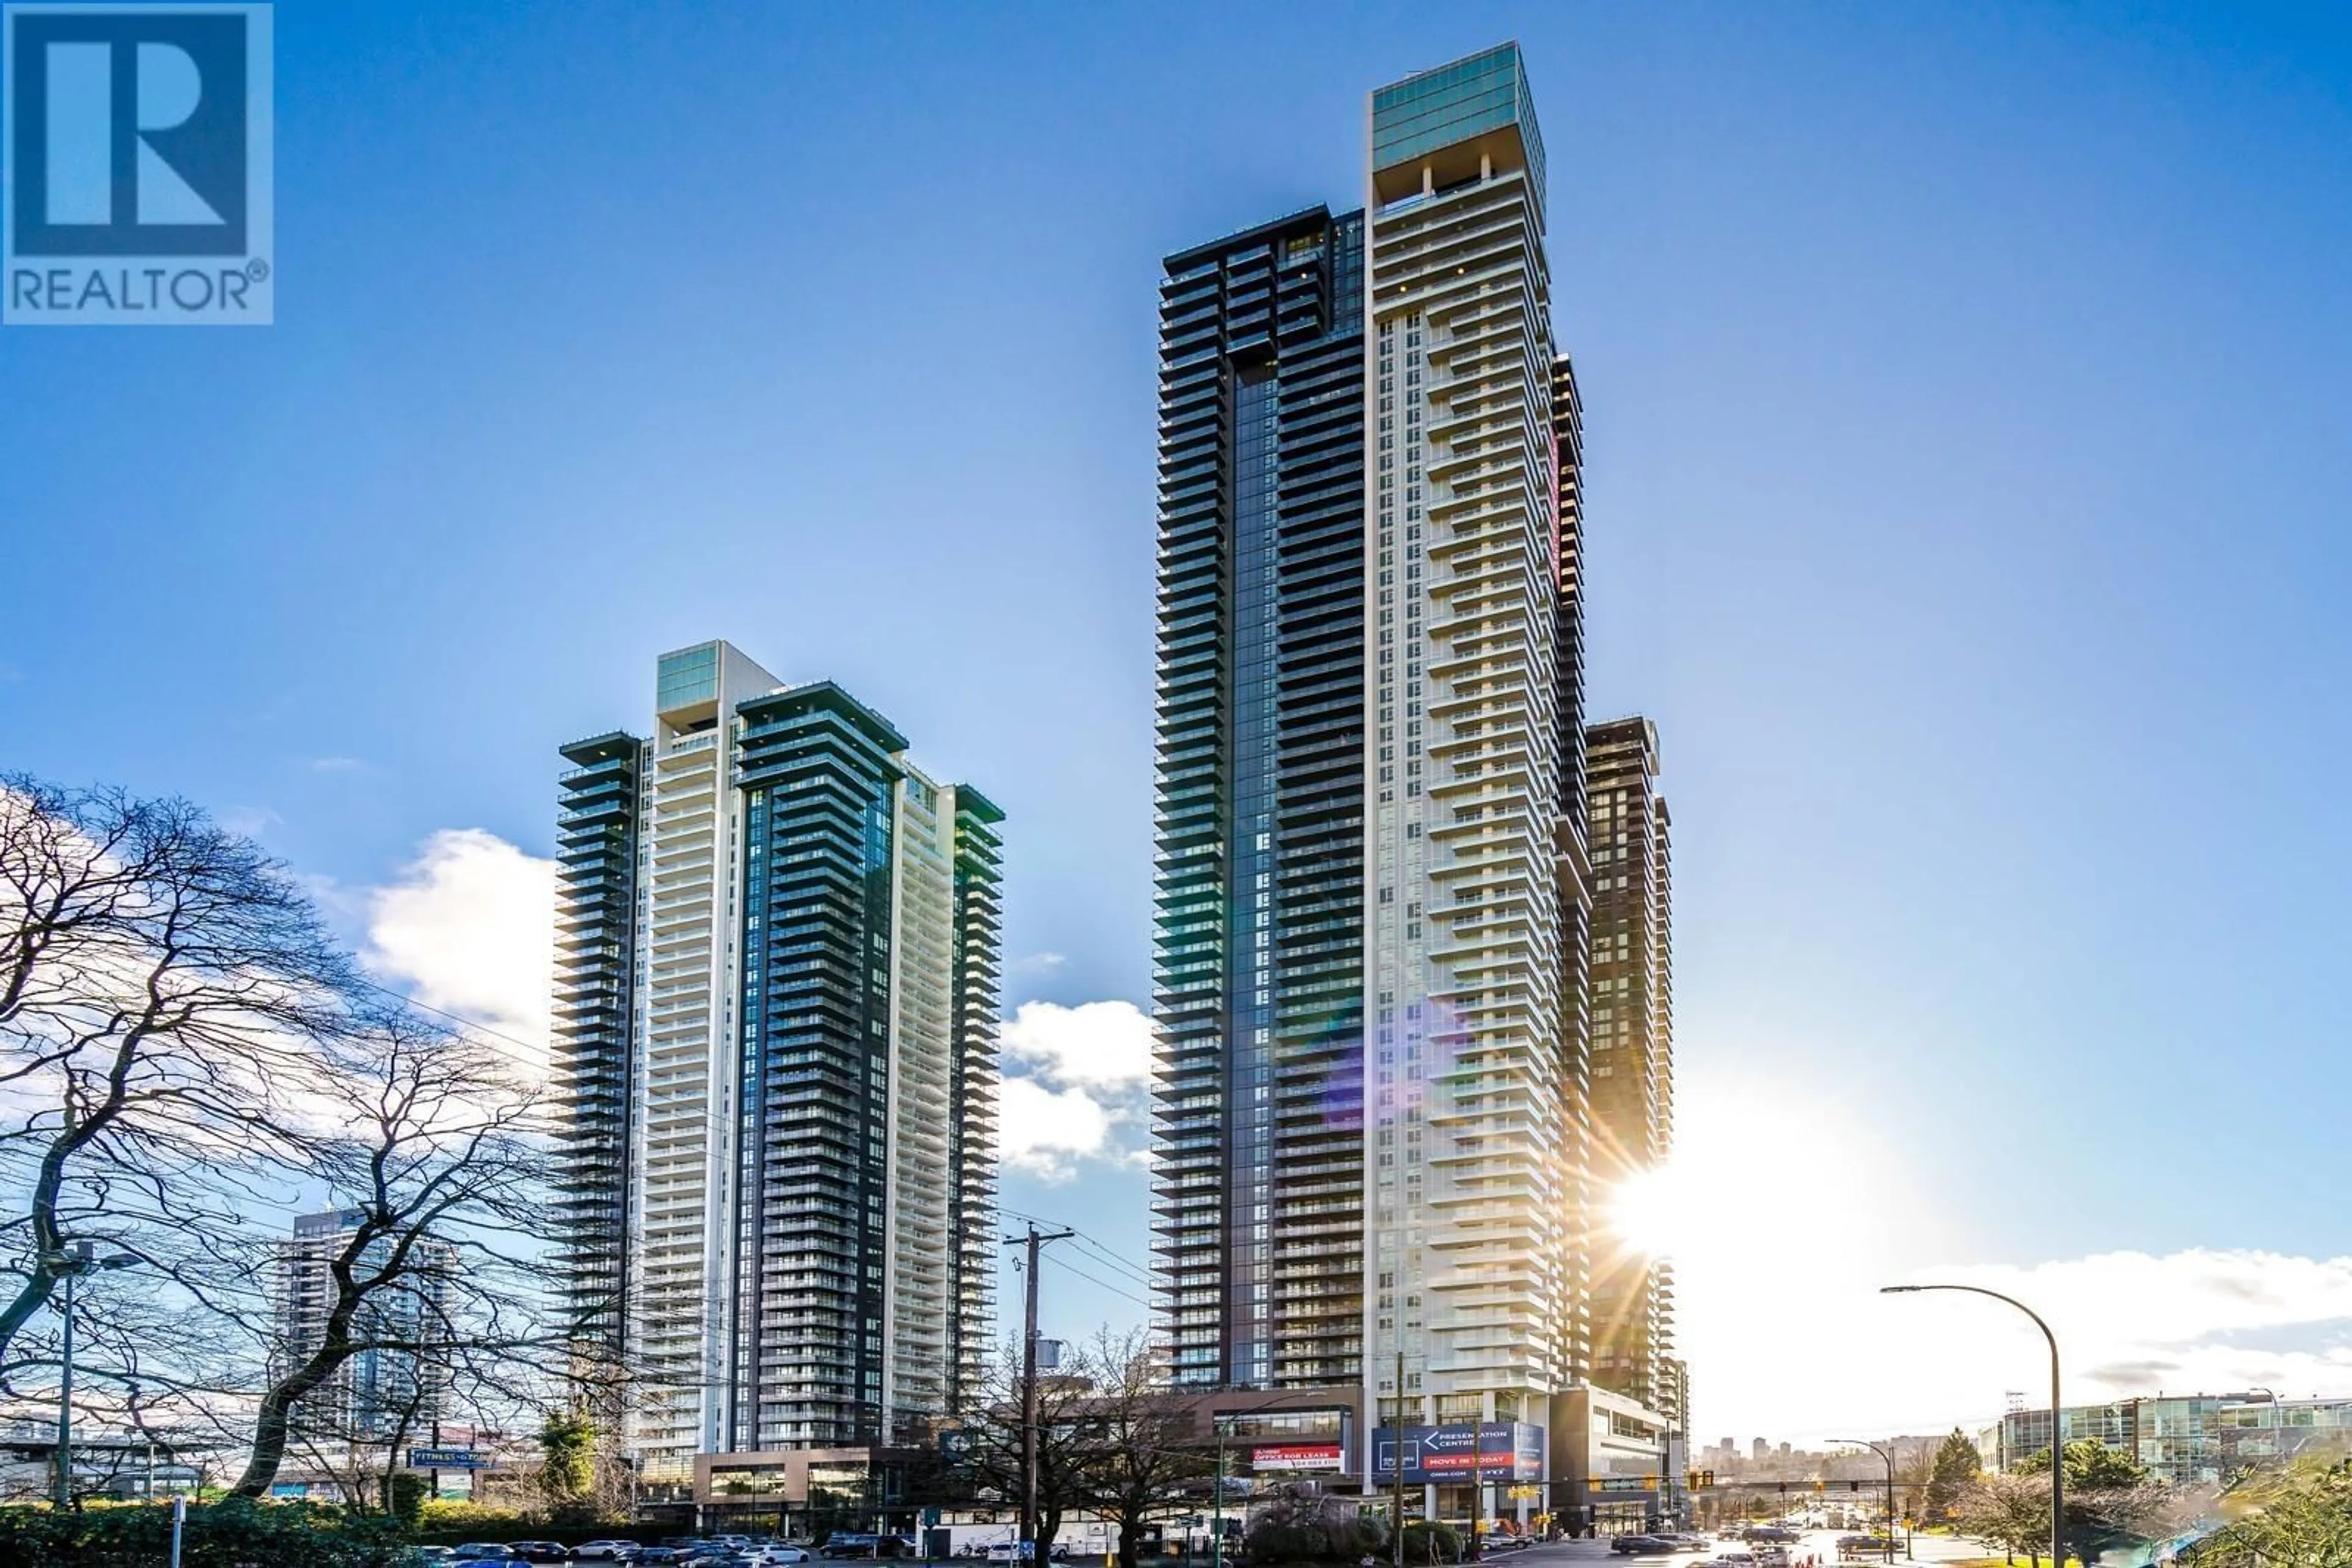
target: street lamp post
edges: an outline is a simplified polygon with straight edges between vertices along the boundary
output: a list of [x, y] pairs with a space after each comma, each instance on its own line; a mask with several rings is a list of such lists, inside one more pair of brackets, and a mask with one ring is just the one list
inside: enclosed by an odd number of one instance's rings
[[[1229, 1422], [1236, 1418], [1291, 1407], [1291, 1403], [1286, 1397], [1277, 1396], [1263, 1403], [1238, 1410], [1211, 1411], [1210, 1415], [1213, 1434], [1215, 1456], [1213, 1504], [1213, 1562], [1216, 1568], [1223, 1568], [1223, 1504], [1225, 1476], [1225, 1447], [1230, 1432]], [[1241, 1522], [1245, 1535], [1248, 1526], [1248, 1510], [1244, 1507]], [[1187, 1554], [1191, 1551], [1188, 1533]]]
[[96, 1258], [92, 1243], [87, 1240], [62, 1242], [58, 1249], [41, 1255], [38, 1263], [43, 1272], [62, 1284], [61, 1377], [53, 1505], [61, 1511], [71, 1508], [71, 1478], [70, 1457], [76, 1279], [99, 1269], [114, 1269], [135, 1264], [139, 1259], [124, 1253]]
[[1844, 1438], [1832, 1438], [1827, 1441], [1867, 1447], [1882, 1458], [1886, 1466], [1886, 1504], [1887, 1535], [1886, 1559], [1891, 1563], [1894, 1558], [1894, 1536], [1895, 1529], [1895, 1458], [1891, 1444], [1885, 1447], [1869, 1440]]
[[1927, 1284], [1884, 1287], [1880, 1293], [1916, 1293], [1937, 1290], [1980, 1294], [2006, 1303], [2025, 1314], [2042, 1332], [2049, 1347], [2051, 1390], [2051, 1515], [2050, 1534], [2052, 1568], [2064, 1568], [2064, 1518], [2063, 1412], [2059, 1352], [2053, 1332], [2038, 1313], [2012, 1297], [1981, 1287], [1954, 1284]]

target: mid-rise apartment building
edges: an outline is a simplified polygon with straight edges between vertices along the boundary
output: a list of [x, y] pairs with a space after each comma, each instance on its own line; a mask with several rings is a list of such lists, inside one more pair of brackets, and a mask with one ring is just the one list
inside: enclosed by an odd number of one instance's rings
[[[1518, 50], [1508, 44], [1373, 92], [1362, 210], [1308, 209], [1168, 257], [1161, 286], [1156, 1193], [1159, 1313], [1178, 1381], [1204, 1389], [1350, 1390], [1350, 1406], [1406, 1426], [1494, 1423], [1502, 1481], [1537, 1479], [1553, 1398], [1576, 1384], [1585, 1359], [1589, 866], [1584, 847], [1581, 412], [1571, 366], [1552, 346], [1543, 146]], [[1347, 1467], [1360, 1476], [1375, 1447], [1362, 1433]]]
[[661, 655], [650, 734], [613, 731], [563, 748], [554, 1064], [569, 1142], [562, 1175], [574, 1310], [589, 1330], [583, 1350], [625, 1366], [633, 1383], [629, 1436], [649, 1480], [684, 1482], [698, 1455], [910, 1441], [962, 1402], [978, 1376], [991, 1327], [1002, 812], [974, 788], [931, 780], [907, 760], [907, 738], [835, 684], [785, 684], [725, 642]]
[[[1592, 869], [1591, 1105], [1592, 1136], [1590, 1180], [1601, 1194], [1663, 1166], [1673, 1150], [1673, 1095], [1670, 816], [1659, 785], [1659, 750], [1656, 726], [1646, 718], [1633, 717], [1591, 725], [1587, 731], [1586, 826]], [[1610, 1232], [1604, 1221], [1592, 1226], [1590, 1287], [1592, 1381], [1675, 1417], [1677, 1430], [1687, 1430], [1675, 1389], [1681, 1371], [1674, 1360], [1672, 1262]]]

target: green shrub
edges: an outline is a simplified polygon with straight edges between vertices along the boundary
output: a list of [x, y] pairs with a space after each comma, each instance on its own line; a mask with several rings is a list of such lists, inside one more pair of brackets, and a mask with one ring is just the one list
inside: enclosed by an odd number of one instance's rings
[[[183, 1568], [395, 1568], [404, 1552], [396, 1522], [380, 1516], [359, 1516], [320, 1505], [295, 1503], [262, 1505], [237, 1500], [189, 1508], [183, 1540]], [[0, 1563], [14, 1568], [149, 1568], [168, 1561], [172, 1531], [171, 1509], [140, 1505], [64, 1513], [31, 1509], [0, 1509]]]
[[391, 1512], [412, 1531], [419, 1522], [426, 1499], [427, 1484], [424, 1478], [412, 1471], [401, 1470], [394, 1474], [391, 1480]]
[[1460, 1534], [1448, 1524], [1416, 1522], [1406, 1525], [1403, 1539], [1403, 1561], [1408, 1566], [1438, 1563], [1453, 1563], [1463, 1560], [1463, 1543]]
[[1385, 1561], [1388, 1537], [1385, 1520], [1377, 1515], [1359, 1515], [1351, 1510], [1320, 1509], [1311, 1506], [1279, 1507], [1262, 1517], [1246, 1539], [1244, 1551], [1254, 1568], [1273, 1564], [1356, 1563], [1368, 1552]]

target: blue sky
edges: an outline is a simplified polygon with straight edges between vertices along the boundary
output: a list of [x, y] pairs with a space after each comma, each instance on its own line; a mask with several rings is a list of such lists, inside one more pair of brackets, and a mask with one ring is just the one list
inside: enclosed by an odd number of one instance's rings
[[[645, 715], [655, 651], [722, 635], [789, 679], [835, 677], [900, 723], [929, 768], [979, 783], [1011, 812], [1013, 1003], [1148, 1002], [1155, 283], [1161, 253], [1313, 201], [1354, 205], [1367, 89], [1508, 36], [1524, 44], [1550, 155], [1556, 312], [1588, 405], [1592, 710], [1657, 719], [1676, 825], [1677, 1002], [1685, 1138], [1719, 1196], [1703, 1227], [1858, 1256], [1880, 1274], [2225, 1248], [2325, 1259], [2347, 1251], [2328, 1153], [2351, 1111], [2344, 813], [2352, 334], [2352, 33], [2340, 12], [2245, 7], [857, 7], [293, 4], [278, 16], [278, 326], [255, 331], [0, 331], [0, 735], [7, 765], [187, 795], [256, 829], [356, 922], [440, 831], [476, 828], [537, 856], [550, 848], [557, 743]], [[1702, 1426], [1802, 1423], [1811, 1405], [1750, 1374], [1730, 1287], [1691, 1300]], [[1016, 1175], [1008, 1199], [1144, 1257], [1143, 1176], [1133, 1166], [1085, 1159], [1059, 1184]], [[1047, 1317], [1070, 1331], [1133, 1303], [1068, 1279]]]

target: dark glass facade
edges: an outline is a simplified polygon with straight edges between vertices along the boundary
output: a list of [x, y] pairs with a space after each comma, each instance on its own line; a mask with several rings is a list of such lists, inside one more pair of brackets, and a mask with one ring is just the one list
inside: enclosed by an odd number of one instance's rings
[[950, 1413], [967, 1412], [984, 1389], [992, 1321], [993, 1272], [997, 1255], [995, 1160], [1002, 980], [1003, 811], [977, 789], [962, 784], [953, 788], [954, 823], [952, 978], [953, 1061], [947, 1130], [950, 1192], [948, 1409]]
[[561, 778], [557, 842], [558, 916], [551, 1057], [556, 1113], [569, 1141], [570, 1156], [556, 1168], [555, 1198], [565, 1240], [570, 1313], [586, 1354], [616, 1365], [621, 1358], [629, 1279], [627, 1152], [632, 1074], [632, 953], [642, 741], [614, 732], [563, 747], [562, 755], [574, 766]]
[[1561, 921], [1562, 1006], [1559, 1068], [1571, 1223], [1564, 1267], [1569, 1309], [1563, 1316], [1561, 1357], [1573, 1377], [1586, 1376], [1591, 1351], [1591, 1281], [1593, 1128], [1591, 1105], [1592, 884], [1586, 806], [1585, 596], [1583, 591], [1582, 434], [1580, 397], [1570, 359], [1563, 354], [1551, 364], [1557, 635], [1557, 710], [1560, 725], [1562, 795], [1559, 805], [1568, 838], [1559, 905]]
[[741, 1047], [733, 1357], [727, 1445], [733, 1450], [877, 1442], [887, 1435], [883, 1387], [892, 963], [893, 805], [906, 740], [835, 686], [824, 683], [740, 704], [737, 784], [744, 793]]
[[[1608, 1188], [1663, 1164], [1672, 1152], [1673, 1100], [1670, 816], [1657, 787], [1659, 752], [1656, 727], [1645, 718], [1633, 717], [1591, 725], [1586, 737], [1590, 760], [1587, 808], [1594, 889], [1591, 946], [1594, 991], [1591, 1058], [1592, 1183]], [[1673, 1346], [1673, 1286], [1670, 1264], [1601, 1229], [1593, 1237], [1590, 1285], [1592, 1382], [1678, 1415]]]
[[1316, 209], [1169, 258], [1162, 289], [1157, 984], [1160, 1310], [1180, 1382], [1202, 1386], [1310, 1386], [1351, 1380], [1360, 1373], [1363, 616], [1362, 219]]

